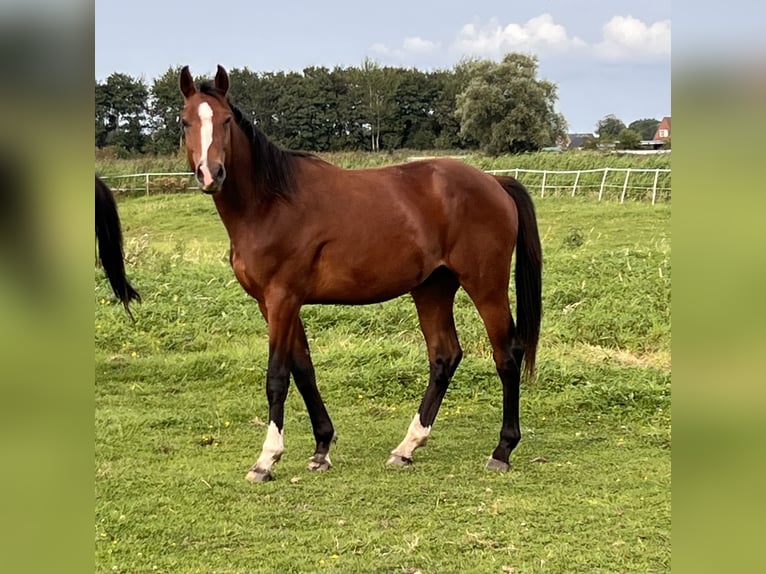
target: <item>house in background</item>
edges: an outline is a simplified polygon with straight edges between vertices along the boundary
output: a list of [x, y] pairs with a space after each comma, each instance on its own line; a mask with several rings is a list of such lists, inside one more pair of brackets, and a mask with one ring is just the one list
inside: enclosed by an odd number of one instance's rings
[[662, 120], [658, 126], [656, 131], [652, 139], [655, 140], [665, 140], [671, 137], [671, 117], [666, 115]]
[[641, 140], [640, 144], [643, 149], [659, 151], [661, 150], [665, 152], [669, 151], [666, 147], [667, 142], [671, 137], [671, 116], [665, 116], [658, 125], [652, 140]]
[[586, 141], [595, 139], [593, 133], [570, 133], [565, 136], [565, 140], [562, 144], [562, 147], [568, 149], [582, 149], [582, 148]]

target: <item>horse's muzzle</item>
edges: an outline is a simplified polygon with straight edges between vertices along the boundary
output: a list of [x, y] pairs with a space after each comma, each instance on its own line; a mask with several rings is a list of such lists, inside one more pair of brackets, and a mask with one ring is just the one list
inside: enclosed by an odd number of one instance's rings
[[221, 164], [208, 165], [204, 164], [199, 164], [195, 171], [195, 177], [201, 190], [206, 193], [213, 194], [220, 191], [221, 187], [226, 176], [226, 172], [225, 167]]

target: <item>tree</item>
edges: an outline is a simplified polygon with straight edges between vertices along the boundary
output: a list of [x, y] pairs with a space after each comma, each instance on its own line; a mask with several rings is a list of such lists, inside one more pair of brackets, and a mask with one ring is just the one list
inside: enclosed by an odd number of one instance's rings
[[147, 137], [144, 132], [144, 128], [147, 121], [147, 106], [148, 90], [143, 81], [121, 73], [112, 73], [103, 84], [96, 82], [95, 89], [96, 112], [95, 125], [96, 144], [99, 148], [110, 144], [125, 152], [132, 153], [143, 153]]
[[597, 123], [595, 133], [598, 134], [600, 141], [605, 142], [612, 142], [616, 140], [620, 132], [626, 128], [625, 124], [615, 116], [612, 113], [603, 118]]
[[582, 146], [581, 146], [583, 150], [598, 150], [598, 139], [591, 135], [588, 135], [583, 138], [582, 142]]
[[360, 70], [361, 77], [357, 84], [363, 87], [365, 93], [366, 115], [366, 123], [369, 127], [369, 134], [372, 152], [380, 150], [381, 132], [388, 130], [384, 128], [385, 121], [395, 115], [392, 111], [394, 94], [398, 84], [398, 79], [391, 68], [381, 68], [377, 62], [369, 58], [365, 58]]
[[336, 94], [336, 110], [337, 118], [334, 128], [334, 134], [332, 145], [332, 150], [346, 150], [350, 149], [359, 150], [367, 149], [367, 135], [363, 127], [364, 121], [364, 97], [362, 92], [354, 83], [354, 78], [359, 76], [352, 67], [345, 68], [335, 67], [330, 75]]
[[151, 149], [154, 153], [163, 154], [175, 154], [180, 148], [182, 140], [182, 132], [180, 124], [180, 115], [183, 107], [183, 103], [179, 88], [179, 78], [181, 66], [169, 68], [164, 74], [153, 81], [150, 91], [151, 99], [149, 107], [150, 115], [149, 125], [152, 131], [151, 136]]
[[617, 137], [617, 143], [616, 148], [626, 150], [633, 149], [639, 149], [640, 145], [641, 137], [639, 133], [629, 128], [622, 129]]
[[557, 99], [557, 85], [549, 81], [537, 79], [537, 57], [525, 54], [509, 53], [498, 63], [487, 61], [475, 61], [462, 64], [468, 68], [470, 80], [466, 88], [457, 98], [457, 113], [460, 121], [462, 137], [476, 141], [483, 151], [491, 154], [516, 153], [536, 150], [551, 145], [566, 133], [566, 122], [562, 115], [555, 112], [554, 105]]
[[653, 138], [658, 126], [660, 122], [659, 120], [646, 118], [646, 119], [635, 120], [628, 125], [628, 128], [640, 134], [641, 139], [645, 140], [649, 140]]
[[460, 134], [460, 124], [456, 112], [456, 103], [457, 95], [463, 91], [467, 84], [456, 70], [437, 71], [430, 74], [430, 81], [434, 86], [436, 94], [432, 103], [435, 140], [433, 146], [438, 149], [460, 148], [463, 144]]

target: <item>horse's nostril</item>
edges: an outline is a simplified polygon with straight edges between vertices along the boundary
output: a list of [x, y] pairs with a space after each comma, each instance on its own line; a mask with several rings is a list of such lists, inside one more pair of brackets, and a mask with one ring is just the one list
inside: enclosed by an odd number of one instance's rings
[[201, 179], [203, 178], [203, 174], [201, 169], [201, 165], [198, 165], [195, 172], [195, 175], [197, 179]]
[[219, 166], [217, 170], [215, 178], [218, 180], [223, 180], [225, 176], [225, 169], [223, 165], [219, 165]]

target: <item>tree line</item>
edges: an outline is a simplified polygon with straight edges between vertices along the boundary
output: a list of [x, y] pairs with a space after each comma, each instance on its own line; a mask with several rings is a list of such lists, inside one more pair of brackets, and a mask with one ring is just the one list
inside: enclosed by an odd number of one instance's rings
[[[360, 67], [309, 67], [300, 72], [253, 72], [246, 67], [229, 69], [230, 97], [243, 113], [272, 139], [284, 147], [318, 152], [351, 150], [434, 149], [479, 149], [493, 154], [536, 150], [556, 143], [566, 132], [566, 120], [553, 109], [558, 97], [556, 83], [538, 78], [538, 62], [536, 56], [510, 53], [502, 61], [466, 60], [447, 70], [425, 71], [409, 68], [383, 67], [368, 58]], [[178, 152], [182, 136], [179, 120], [182, 102], [178, 86], [180, 69], [177, 65], [149, 83], [122, 73], [112, 73], [104, 82], [95, 82], [95, 143], [98, 148], [112, 147], [121, 155], [149, 153], [165, 154]]]
[[[600, 143], [613, 144], [619, 149], [639, 149], [641, 140], [652, 140], [661, 120], [647, 118], [636, 120], [627, 125], [613, 114], [608, 114], [597, 123], [595, 132], [599, 139], [589, 138], [584, 144], [584, 149], [597, 149]], [[663, 147], [670, 148], [670, 143], [668, 139]]]
[[[566, 119], [554, 109], [558, 96], [556, 83], [538, 78], [538, 59], [531, 54], [509, 53], [499, 62], [475, 59], [462, 61], [449, 70], [422, 71], [412, 68], [383, 67], [369, 58], [358, 67], [309, 67], [299, 72], [253, 72], [246, 67], [229, 69], [230, 97], [243, 113], [273, 140], [284, 147], [315, 152], [409, 149], [477, 149], [493, 155], [537, 150], [563, 142], [567, 127]], [[125, 74], [113, 73], [104, 81], [95, 83], [95, 147], [109, 147], [122, 157], [147, 153], [162, 155], [177, 153], [183, 141], [179, 118], [183, 102], [177, 85], [181, 66], [173, 67], [149, 83]], [[636, 146], [639, 138], [658, 124], [659, 120], [638, 120], [627, 126], [610, 114], [595, 127], [602, 140], [623, 138], [628, 147]]]

